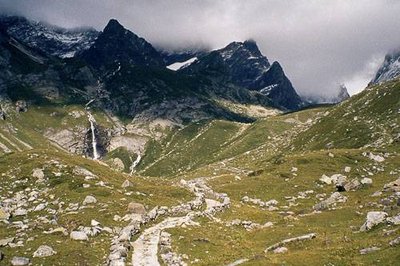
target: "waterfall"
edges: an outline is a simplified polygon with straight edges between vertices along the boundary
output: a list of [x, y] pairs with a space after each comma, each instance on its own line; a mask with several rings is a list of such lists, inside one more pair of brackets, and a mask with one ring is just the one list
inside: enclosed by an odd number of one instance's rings
[[138, 152], [136, 160], [134, 161], [130, 167], [131, 172], [129, 173], [132, 174], [134, 170], [134, 169], [139, 163], [141, 159], [141, 156]]
[[93, 159], [95, 160], [99, 159], [99, 156], [97, 150], [97, 142], [95, 132], [95, 125], [96, 121], [90, 112], [88, 112], [88, 117], [91, 127], [92, 140], [93, 154]]

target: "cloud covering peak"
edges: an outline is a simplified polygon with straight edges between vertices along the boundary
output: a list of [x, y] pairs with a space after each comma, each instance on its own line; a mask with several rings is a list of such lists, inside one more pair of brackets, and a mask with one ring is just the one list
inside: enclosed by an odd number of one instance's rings
[[387, 52], [400, 46], [400, 21], [398, 17], [400, 10], [400, 1], [392, 0], [344, 0], [328, 1], [306, 0], [256, 0], [252, 1], [230, 0], [204, 0], [200, 1], [188, 0], [76, 0], [72, 1], [64, 0], [0, 0], [0, 8], [3, 12], [25, 16], [32, 19], [45, 21], [62, 27], [92, 26], [101, 31], [110, 18], [116, 18], [125, 27], [145, 38], [156, 46], [171, 49], [178, 49], [188, 47], [200, 47], [220, 48], [233, 41], [243, 41], [250, 38], [256, 40], [261, 50], [271, 61], [278, 60], [300, 94], [305, 95], [321, 95], [328, 96], [336, 93], [342, 83], [346, 84], [351, 94], [362, 90], [372, 77]]

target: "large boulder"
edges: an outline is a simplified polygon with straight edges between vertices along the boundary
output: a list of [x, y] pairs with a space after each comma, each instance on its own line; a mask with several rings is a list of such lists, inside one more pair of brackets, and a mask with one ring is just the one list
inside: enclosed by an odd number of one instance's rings
[[330, 197], [316, 204], [314, 207], [315, 210], [319, 211], [327, 209], [332, 206], [335, 206], [337, 202], [338, 203], [342, 203], [347, 201], [347, 197], [342, 195], [338, 192], [333, 192]]
[[21, 266], [28, 265], [30, 263], [30, 259], [25, 257], [13, 257], [11, 261], [11, 265], [16, 266]]
[[88, 239], [88, 237], [86, 233], [82, 231], [72, 231], [70, 234], [70, 238], [74, 240], [83, 241], [87, 241]]
[[52, 249], [52, 247], [46, 245], [42, 245], [33, 253], [33, 257], [48, 257], [53, 255], [57, 253]]
[[128, 212], [138, 214], [145, 214], [146, 212], [146, 210], [143, 204], [138, 203], [134, 202], [130, 202], [132, 203], [129, 203], [128, 208]]
[[370, 230], [374, 227], [384, 222], [385, 222], [386, 219], [388, 215], [386, 212], [374, 211], [370, 212], [368, 212], [366, 220], [366, 222], [360, 227], [360, 231], [366, 231]]
[[385, 191], [400, 192], [400, 178], [398, 178], [398, 179], [394, 181], [384, 185], [384, 189]]
[[97, 199], [93, 196], [90, 195], [86, 196], [83, 202], [83, 205], [93, 204], [97, 203]]

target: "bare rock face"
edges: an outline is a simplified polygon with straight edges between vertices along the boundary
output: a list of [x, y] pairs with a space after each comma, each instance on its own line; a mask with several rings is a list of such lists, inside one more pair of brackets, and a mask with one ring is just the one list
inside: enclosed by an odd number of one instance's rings
[[146, 212], [146, 210], [143, 204], [138, 203], [134, 202], [130, 202], [132, 203], [129, 203], [128, 208], [128, 212], [136, 214], [145, 214]]
[[72, 129], [74, 130], [65, 129], [58, 131], [57, 131], [53, 129], [48, 129], [44, 134], [44, 136], [68, 151], [69, 152], [77, 154], [83, 154], [84, 147], [84, 143], [85, 129], [82, 127], [76, 127]]

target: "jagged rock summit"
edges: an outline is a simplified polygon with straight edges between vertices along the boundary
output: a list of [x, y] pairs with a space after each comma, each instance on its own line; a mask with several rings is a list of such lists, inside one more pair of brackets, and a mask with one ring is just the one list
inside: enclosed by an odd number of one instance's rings
[[149, 43], [144, 39], [138, 36], [132, 32], [126, 29], [115, 19], [111, 19], [107, 25], [91, 47], [80, 55], [83, 59], [91, 65], [97, 68], [106, 68], [112, 64], [119, 63], [143, 66], [164, 67], [164, 62], [159, 52]]
[[267, 96], [278, 105], [291, 110], [297, 109], [302, 105], [302, 101], [290, 82], [279, 63], [275, 62], [271, 65], [266, 57], [260, 51], [255, 41], [251, 40], [243, 42], [233, 42], [221, 49], [213, 51], [204, 56], [200, 57], [194, 63], [182, 70], [182, 72], [192, 74], [199, 74], [213, 77], [222, 81], [231, 83], [237, 86], [244, 87], [250, 90], [258, 91]]
[[393, 52], [386, 55], [383, 63], [380, 67], [375, 76], [371, 82], [372, 84], [376, 84], [383, 83], [383, 82], [391, 80], [400, 76], [400, 50], [398, 50]]

